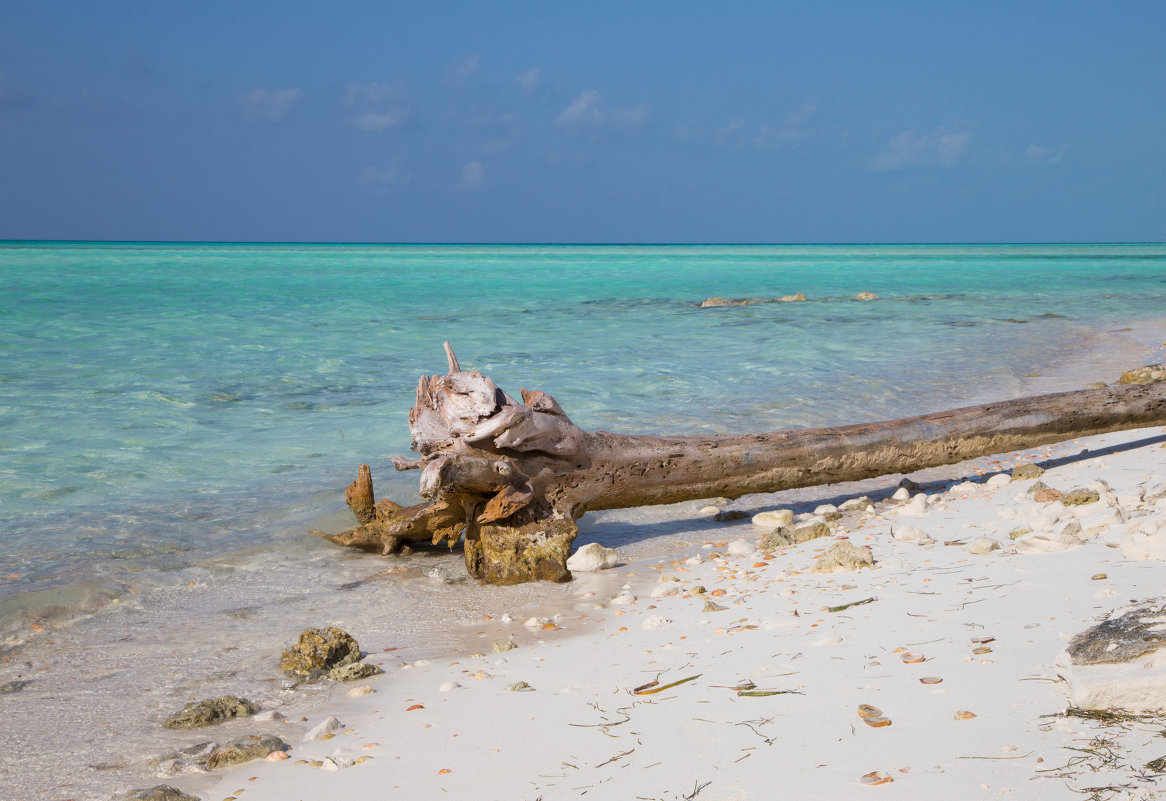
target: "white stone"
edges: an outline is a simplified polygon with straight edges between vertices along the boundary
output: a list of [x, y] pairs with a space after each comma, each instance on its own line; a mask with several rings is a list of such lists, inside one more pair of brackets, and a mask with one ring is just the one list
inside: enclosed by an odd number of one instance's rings
[[461, 688], [460, 684], [453, 681], [442, 683], [439, 688], [439, 692], [450, 692]]
[[1121, 507], [1112, 507], [1091, 514], [1081, 520], [1081, 526], [1086, 537], [1093, 538], [1125, 522]]
[[699, 508], [698, 514], [702, 516], [711, 516], [715, 515], [721, 511], [720, 507], [709, 505]]
[[696, 554], [684, 560], [684, 564], [689, 565], [699, 565], [703, 563], [703, 557], [698, 554]]
[[986, 555], [991, 552], [999, 549], [999, 543], [995, 540], [986, 536], [978, 536], [971, 539], [964, 548], [966, 552], [977, 555]]
[[970, 481], [965, 481], [951, 487], [950, 492], [953, 494], [971, 494], [978, 493], [981, 489], [980, 485]]
[[278, 721], [283, 720], [285, 716], [281, 713], [275, 710], [263, 710], [252, 716], [252, 720], [257, 721]]
[[322, 760], [321, 769], [328, 771], [338, 771], [353, 766], [356, 762], [355, 758], [349, 751], [342, 749], [338, 749], [330, 755]]
[[1139, 487], [1130, 491], [1117, 494], [1118, 505], [1124, 507], [1129, 510], [1136, 510], [1141, 508], [1145, 499], [1145, 494], [1143, 489]]
[[917, 527], [910, 525], [900, 525], [892, 528], [892, 536], [896, 541], [905, 542], [920, 542], [929, 539], [929, 535]]
[[910, 492], [904, 487], [899, 487], [892, 496], [892, 500], [899, 501], [906, 501], [910, 499]]
[[921, 493], [915, 496], [905, 505], [899, 510], [899, 514], [903, 516], [921, 516], [927, 514], [929, 507], [928, 497]]
[[591, 572], [615, 567], [618, 561], [618, 555], [615, 550], [593, 542], [581, 547], [567, 559], [566, 566], [570, 571]]
[[1052, 553], [1064, 551], [1080, 545], [1081, 541], [1076, 536], [1065, 536], [1050, 532], [1046, 533], [1035, 533], [1027, 535], [1015, 541], [1016, 550], [1021, 553]]
[[1154, 559], [1166, 561], [1166, 532], [1147, 534], [1139, 530], [1135, 530], [1127, 533], [1119, 542], [1119, 548], [1124, 558], [1131, 559]]
[[609, 601], [613, 604], [625, 605], [634, 603], [637, 599], [636, 595], [625, 589], [615, 596]]
[[814, 515], [825, 517], [838, 512], [838, 507], [832, 504], [824, 504], [819, 506], [814, 509]]
[[647, 630], [659, 629], [671, 623], [672, 621], [666, 617], [657, 614], [650, 616], [643, 621], [640, 628]]
[[1006, 473], [999, 473], [990, 477], [985, 483], [986, 487], [993, 490], [1001, 488], [1012, 483], [1012, 479], [1010, 475]]
[[550, 621], [546, 618], [536, 617], [532, 617], [523, 622], [524, 627], [532, 629], [540, 628]]
[[304, 736], [303, 741], [308, 742], [320, 740], [324, 735], [331, 734], [343, 728], [343, 724], [334, 716], [330, 715], [321, 722], [307, 732]]
[[756, 553], [756, 548], [753, 544], [746, 541], [738, 539], [730, 542], [727, 547], [727, 551], [730, 555], [741, 556], [747, 556]]
[[762, 528], [771, 530], [779, 527], [792, 525], [794, 518], [794, 514], [792, 510], [786, 509], [780, 509], [762, 512], [752, 517], [751, 521], [753, 525]]
[[654, 587], [650, 594], [652, 598], [658, 598], [672, 596], [679, 594], [680, 588], [678, 584], [673, 582], [659, 583]]
[[1070, 706], [1086, 709], [1119, 709], [1134, 713], [1148, 713], [1166, 710], [1166, 649], [1160, 649], [1128, 662], [1111, 664], [1074, 665], [1066, 650], [1059, 655], [1054, 664], [1056, 671], [1068, 684]]

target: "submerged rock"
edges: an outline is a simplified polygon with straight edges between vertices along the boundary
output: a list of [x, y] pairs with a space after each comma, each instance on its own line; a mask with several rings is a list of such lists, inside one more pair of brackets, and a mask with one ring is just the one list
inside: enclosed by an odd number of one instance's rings
[[174, 787], [162, 784], [149, 788], [131, 790], [117, 797], [117, 801], [199, 801], [198, 797], [186, 794]]
[[778, 298], [778, 302], [803, 302], [807, 300], [806, 295], [802, 292], [798, 291], [796, 294], [783, 296]]
[[1133, 712], [1166, 712], [1166, 603], [1155, 601], [1145, 603], [1101, 623], [1075, 636], [1056, 662], [1058, 673], [1068, 682], [1071, 705], [1087, 709], [1121, 709]]
[[14, 680], [1, 684], [0, 685], [0, 694], [9, 694], [19, 692], [32, 683], [30, 680]]
[[858, 547], [846, 540], [837, 542], [818, 558], [817, 562], [813, 568], [813, 573], [829, 573], [853, 571], [872, 566], [875, 563], [870, 549]]
[[359, 661], [361, 656], [357, 641], [345, 631], [335, 627], [329, 627], [321, 629], [310, 628], [302, 632], [296, 644], [283, 652], [280, 661], [280, 668], [291, 675], [313, 678], [329, 670]]
[[746, 512], [741, 510], [724, 510], [722, 509], [713, 516], [714, 521], [719, 522], [731, 522], [744, 519], [751, 516]]
[[166, 729], [189, 729], [213, 725], [229, 719], [254, 715], [258, 711], [258, 707], [250, 701], [234, 696], [224, 696], [217, 698], [205, 699], [201, 701], [189, 703], [181, 710], [171, 715], [163, 724]]
[[872, 292], [866, 291], [862, 291], [853, 298], [856, 300], [865, 301], [879, 299], [878, 295]]
[[286, 751], [289, 747], [287, 743], [274, 735], [247, 735], [232, 740], [211, 752], [207, 759], [207, 768], [215, 769], [266, 757], [270, 753], [277, 751]]
[[354, 662], [331, 669], [327, 674], [328, 678], [338, 682], [346, 682], [355, 681], [384, 673], [383, 669], [378, 666], [365, 662]]
[[615, 567], [618, 562], [618, 555], [615, 550], [593, 542], [581, 547], [566, 560], [566, 567], [573, 572], [592, 572]]

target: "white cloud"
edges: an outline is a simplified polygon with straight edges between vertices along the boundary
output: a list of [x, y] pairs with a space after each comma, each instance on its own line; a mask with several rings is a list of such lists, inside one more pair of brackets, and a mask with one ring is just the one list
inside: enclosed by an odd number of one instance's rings
[[353, 126], [365, 131], [377, 131], [400, 127], [407, 121], [411, 113], [406, 91], [402, 83], [371, 82], [364, 84], [349, 84], [346, 88], [346, 97], [345, 106], [351, 113], [349, 120]]
[[758, 147], [778, 147], [792, 144], [807, 137], [810, 132], [806, 127], [809, 122], [816, 112], [816, 106], [811, 103], [803, 106], [785, 115], [780, 125], [773, 127], [766, 125], [762, 125], [753, 140], [754, 144]]
[[456, 87], [461, 87], [471, 78], [477, 73], [480, 63], [480, 59], [477, 53], [472, 53], [449, 67], [447, 71], [447, 77], [450, 83]]
[[915, 169], [947, 169], [956, 166], [966, 153], [971, 136], [970, 131], [951, 132], [942, 127], [931, 133], [918, 135], [912, 130], [907, 130], [894, 137], [883, 152], [874, 157], [869, 164], [870, 169], [877, 171], [891, 171]]
[[537, 66], [529, 69], [517, 75], [514, 80], [514, 84], [520, 87], [524, 93], [530, 94], [536, 91], [541, 84], [542, 71], [542, 67]]
[[479, 188], [483, 185], [485, 178], [485, 169], [480, 161], [472, 161], [467, 163], [463, 166], [460, 187], [464, 190], [473, 190]]
[[371, 166], [367, 166], [361, 169], [359, 176], [359, 183], [375, 193], [380, 194], [386, 193], [393, 187], [407, 180], [407, 176], [403, 176], [401, 169], [402, 159], [399, 154], [392, 161], [389, 167], [382, 169]]
[[1067, 152], [1067, 147], [1064, 143], [1056, 147], [1048, 147], [1031, 144], [1025, 149], [1025, 157], [1027, 161], [1034, 164], [1050, 166], [1059, 163], [1065, 156]]
[[585, 90], [556, 117], [555, 124], [565, 128], [577, 130], [588, 128], [592, 129], [605, 128], [627, 129], [640, 127], [648, 121], [650, 114], [648, 107], [642, 104], [632, 107], [621, 107], [608, 110], [604, 107], [601, 94], [595, 90]]
[[240, 104], [244, 118], [250, 122], [265, 123], [279, 122], [287, 118], [294, 107], [302, 99], [302, 91], [296, 87], [292, 89], [256, 89], [245, 94], [241, 99]]

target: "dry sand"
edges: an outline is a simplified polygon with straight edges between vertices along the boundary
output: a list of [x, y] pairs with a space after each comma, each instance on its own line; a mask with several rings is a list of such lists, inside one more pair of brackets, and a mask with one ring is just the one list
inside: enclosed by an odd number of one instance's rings
[[[1159, 428], [1085, 439], [963, 465], [974, 482], [1024, 461], [1055, 464], [1040, 480], [1065, 491], [1103, 480], [1113, 490], [1085, 508], [1036, 503], [1025, 490], [1033, 481], [943, 491], [921, 516], [904, 516], [902, 503], [876, 498], [874, 512], [845, 514], [831, 537], [773, 550], [730, 556], [737, 539], [755, 546], [766, 533], [746, 520], [723, 525], [717, 538], [665, 559], [637, 559], [598, 575], [577, 575], [569, 606], [544, 625], [506, 619], [504, 608], [466, 633], [477, 650], [426, 663], [403, 664], [384, 653], [367, 657], [385, 666], [385, 675], [357, 683], [373, 691], [356, 697], [342, 685], [329, 704], [307, 720], [267, 724], [293, 745], [286, 761], [248, 763], [207, 776], [167, 780], [215, 801], [362, 799], [846, 799], [862, 796], [917, 799], [1048, 798], [1098, 797], [1155, 798], [1154, 776], [1141, 766], [1166, 754], [1166, 742], [1148, 722], [1109, 725], [1065, 715], [1068, 693], [1053, 664], [1069, 638], [1126, 603], [1166, 594], [1166, 561], [1125, 558], [1118, 544], [1134, 524], [1161, 519], [1166, 538], [1166, 500], [1144, 503], [1136, 493], [1166, 482], [1166, 439]], [[1057, 553], [1019, 552], [1008, 532], [1025, 523], [1047, 541], [1071, 516], [1082, 520], [1084, 542]], [[815, 558], [841, 538], [871, 550], [876, 565], [856, 572], [814, 573]], [[304, 743], [303, 734], [331, 714], [344, 724], [330, 739]], [[891, 532], [909, 523], [931, 537], [933, 545], [895, 540]], [[963, 545], [979, 535], [993, 538], [1002, 548], [983, 555], [968, 553]], [[879, 709], [890, 725], [868, 726], [858, 712], [863, 704]], [[697, 677], [650, 695], [634, 690], [655, 680], [656, 688]], [[866, 787], [861, 778], [874, 771], [893, 781]], [[748, 685], [778, 694], [744, 695], [734, 688]], [[495, 654], [492, 644], [514, 640], [518, 647]], [[832, 613], [829, 608], [870, 598], [875, 600]]]

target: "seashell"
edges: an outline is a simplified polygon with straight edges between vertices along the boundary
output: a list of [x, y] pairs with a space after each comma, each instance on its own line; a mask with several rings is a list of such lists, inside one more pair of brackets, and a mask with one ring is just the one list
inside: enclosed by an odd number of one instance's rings
[[954, 718], [956, 720], [968, 720], [977, 717], [976, 714], [966, 710], [960, 710], [955, 713]]
[[442, 769], [438, 771], [438, 775], [443, 775], [448, 774], [452, 772], [450, 769]]
[[422, 704], [414, 704], [406, 709], [407, 712], [413, 711], [425, 708]]
[[883, 716], [878, 716], [876, 717], [864, 717], [863, 721], [866, 725], [877, 728], [891, 726], [891, 720]]
[[914, 664], [924, 662], [926, 657], [922, 653], [909, 651], [901, 654], [900, 657], [902, 662], [906, 664]]
[[726, 595], [727, 591], [723, 589], [717, 589], [710, 592], [709, 595], [714, 597], [718, 597]]
[[981, 646], [973, 649], [972, 652], [973, 654], [980, 655], [990, 653], [992, 652], [992, 648], [985, 646]]
[[995, 636], [986, 635], [978, 636], [971, 639], [971, 642], [975, 644], [984, 644], [992, 642], [995, 640]]
[[881, 717], [882, 715], [882, 711], [876, 707], [866, 704], [860, 704], [858, 707], [858, 715], [863, 719]]
[[1091, 578], [1091, 580], [1104, 580], [1108, 578], [1107, 573], [1100, 573], [1094, 574]]
[[755, 563], [751, 566], [754, 568], [761, 568], [767, 566], [768, 566], [768, 562], [760, 561]]
[[931, 676], [926, 676], [919, 679], [920, 683], [926, 685], [934, 685], [942, 683], [943, 679], [941, 677]]
[[868, 786], [876, 786], [886, 784], [893, 781], [892, 777], [880, 771], [873, 771], [864, 775], [860, 779], [861, 783]]
[[265, 758], [268, 761], [280, 761], [290, 759], [286, 751], [279, 750], [270, 752]]

